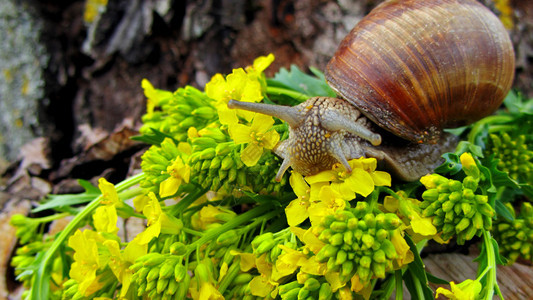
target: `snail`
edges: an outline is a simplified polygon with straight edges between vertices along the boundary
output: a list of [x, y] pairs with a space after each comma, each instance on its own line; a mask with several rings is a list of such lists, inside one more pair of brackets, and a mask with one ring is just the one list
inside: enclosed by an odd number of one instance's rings
[[457, 142], [455, 137], [442, 129], [464, 126], [493, 113], [500, 105], [511, 87], [514, 75], [514, 52], [508, 33], [496, 16], [485, 7], [474, 0], [390, 0], [380, 4], [358, 23], [344, 39], [326, 67], [326, 81], [342, 98], [315, 97], [293, 107], [230, 100], [228, 107], [248, 110], [280, 118], [289, 124], [289, 138], [279, 143], [273, 151], [284, 160], [276, 177], [279, 181], [289, 166], [303, 175], [311, 175], [330, 168], [338, 161], [350, 172], [348, 160], [363, 156], [376, 158], [399, 179], [413, 181], [430, 172], [442, 162], [441, 154], [454, 150]]

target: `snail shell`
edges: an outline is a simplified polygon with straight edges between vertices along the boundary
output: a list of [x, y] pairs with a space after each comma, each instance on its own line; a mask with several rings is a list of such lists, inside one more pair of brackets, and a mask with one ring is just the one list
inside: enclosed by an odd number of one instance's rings
[[348, 160], [363, 156], [376, 158], [400, 179], [412, 181], [431, 171], [441, 163], [441, 154], [454, 150], [456, 137], [442, 133], [442, 129], [469, 124], [495, 112], [510, 89], [514, 74], [514, 52], [506, 30], [495, 15], [474, 0], [390, 0], [379, 5], [355, 27], [343, 41], [327, 67], [326, 78], [330, 85], [344, 99], [316, 97], [294, 107], [242, 102], [231, 100], [227, 106], [271, 115], [284, 120], [289, 124], [289, 138], [279, 143], [273, 151], [285, 160], [276, 177], [278, 181], [289, 166], [303, 175], [310, 175], [329, 168], [338, 161], [350, 172]]
[[416, 142], [434, 142], [438, 140], [443, 128], [452, 128], [472, 123], [492, 113], [498, 108], [511, 87], [514, 73], [514, 51], [508, 34], [498, 18], [484, 6], [473, 0], [443, 0], [423, 1], [410, 0], [406, 1], [387, 1], [378, 6], [359, 22], [342, 42], [336, 53], [327, 65], [326, 78], [332, 88], [346, 100], [353, 104], [375, 123], [401, 137]]

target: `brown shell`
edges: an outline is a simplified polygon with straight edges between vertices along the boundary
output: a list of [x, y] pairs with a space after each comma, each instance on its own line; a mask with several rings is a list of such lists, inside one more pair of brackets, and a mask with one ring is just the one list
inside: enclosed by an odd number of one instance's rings
[[387, 1], [378, 6], [357, 25], [343, 41], [327, 67], [326, 78], [337, 93], [360, 109], [368, 117], [382, 127], [406, 139], [419, 142], [433, 142], [438, 139], [443, 128], [459, 127], [476, 121], [492, 113], [498, 108], [511, 87], [514, 74], [514, 52], [507, 32], [497, 17], [485, 7], [475, 1], [465, 0], [409, 0], [405, 1]]

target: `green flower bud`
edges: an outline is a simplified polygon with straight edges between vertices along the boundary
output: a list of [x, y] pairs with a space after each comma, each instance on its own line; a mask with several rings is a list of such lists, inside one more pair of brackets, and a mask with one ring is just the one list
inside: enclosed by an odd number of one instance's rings
[[255, 237], [252, 241], [251, 244], [253, 248], [257, 248], [263, 241], [268, 240], [273, 240], [274, 238], [274, 236], [272, 232], [267, 232]]
[[233, 284], [237, 285], [246, 284], [252, 280], [253, 278], [253, 276], [249, 273], [240, 273], [234, 278], [233, 283]]
[[330, 229], [336, 232], [341, 233], [345, 231], [347, 227], [347, 224], [344, 222], [338, 221], [336, 221], [332, 223], [331, 222]]
[[464, 230], [470, 226], [470, 219], [464, 218], [456, 225], [456, 232], [460, 232]]
[[[217, 114], [215, 110], [210, 107], [206, 106], [195, 109], [190, 113], [194, 116], [195, 116], [199, 117], [203, 119], [209, 120], [213, 119], [216, 115]], [[210, 128], [208, 129], [212, 129], [214, 128]], [[208, 128], [203, 128], [206, 129]]]
[[306, 289], [302, 288], [301, 288], [298, 293], [297, 299], [299, 300], [303, 300], [308, 299], [306, 298], [310, 296], [310, 291]]
[[150, 267], [155, 266], [160, 264], [166, 259], [165, 256], [159, 253], [150, 253], [140, 258], [141, 259], [144, 261], [143, 266]]
[[229, 169], [234, 167], [235, 165], [234, 159], [230, 156], [226, 156], [222, 159], [220, 167], [223, 170], [229, 170]]
[[368, 234], [363, 234], [362, 239], [363, 244], [368, 248], [372, 248], [372, 247], [374, 244], [374, 237]]
[[160, 267], [154, 267], [152, 268], [151, 268], [146, 277], [146, 281], [149, 282], [156, 280], [159, 276]]
[[159, 278], [161, 279], [157, 280], [156, 291], [160, 294], [164, 292], [167, 287], [169, 282], [169, 279], [163, 279]]
[[329, 238], [329, 243], [334, 246], [338, 246], [343, 244], [344, 242], [344, 235], [341, 233], [336, 233]]
[[207, 137], [195, 137], [197, 138], [193, 138], [191, 142], [192, 146], [192, 150], [195, 152], [199, 152], [208, 149], [217, 147], [217, 143], [213, 138]]
[[271, 249], [277, 245], [277, 242], [273, 239], [269, 239], [264, 241], [258, 246], [258, 247], [254, 249], [254, 254], [258, 255], [259, 256], [261, 254], [271, 250]]
[[217, 237], [216, 242], [219, 245], [227, 246], [237, 242], [240, 238], [240, 236], [238, 235], [236, 230], [230, 230], [225, 232], [224, 232]]
[[222, 156], [226, 157], [234, 148], [234, 143], [232, 142], [224, 142], [226, 143], [221, 143], [217, 144], [215, 148], [216, 154], [218, 156]]
[[304, 289], [306, 289], [310, 291], [315, 291], [320, 289], [321, 285], [319, 281], [317, 279], [313, 278], [309, 278], [305, 281], [304, 285]]
[[161, 279], [165, 279], [170, 277], [174, 274], [174, 270], [176, 263], [177, 262], [170, 260], [168, 260], [164, 263], [163, 263], [159, 271], [159, 278]]
[[328, 300], [332, 299], [333, 295], [333, 293], [329, 284], [330, 283], [325, 282], [321, 284], [319, 292], [319, 300]]
[[300, 290], [300, 288], [295, 288], [283, 294], [280, 294], [280, 295], [283, 300], [296, 300], [298, 299], [298, 295]]
[[179, 283], [177, 281], [173, 280], [169, 280], [168, 282], [168, 286], [166, 291], [165, 294], [170, 295], [174, 295], [176, 292], [179, 286]]
[[187, 252], [187, 246], [184, 244], [180, 242], [174, 242], [170, 247], [169, 252], [174, 255], [181, 256], [186, 254]]
[[344, 232], [343, 237], [344, 244], [351, 245], [353, 242], [353, 232], [349, 230]]
[[431, 189], [424, 191], [422, 194], [422, 198], [427, 201], [431, 201], [432, 202], [437, 200], [438, 198], [439, 192], [435, 189]]
[[340, 250], [337, 252], [335, 264], [337, 265], [341, 265], [342, 264], [346, 261], [347, 257], [347, 253], [345, 251], [341, 250]]
[[373, 263], [372, 266], [372, 270], [374, 274], [377, 278], [385, 278], [386, 264], [382, 263]]
[[183, 129], [187, 129], [191, 127], [194, 127], [198, 122], [196, 118], [194, 117], [187, 117], [178, 124], [179, 127]]
[[202, 150], [200, 153], [200, 159], [206, 160], [207, 159], [211, 159], [215, 157], [216, 156], [216, 152], [214, 148], [209, 148]]
[[283, 285], [280, 285], [279, 288], [279, 294], [281, 295], [285, 294], [294, 289], [298, 289], [302, 286], [296, 281], [292, 281], [288, 283]]
[[143, 281], [147, 276], [149, 272], [151, 269], [147, 267], [144, 267], [140, 269], [136, 274], [138, 274], [138, 277], [137, 281], [138, 283]]
[[174, 272], [174, 277], [176, 282], [182, 282], [186, 276], [187, 275], [187, 271], [186, 267], [178, 263], [178, 264], [175, 265]]
[[471, 176], [468, 176], [463, 179], [463, 186], [465, 189], [469, 189], [473, 191], [476, 191], [478, 187], [478, 180]]
[[359, 276], [361, 281], [366, 281], [370, 279], [370, 276], [371, 272], [369, 267], [359, 267], [357, 271], [357, 273]]

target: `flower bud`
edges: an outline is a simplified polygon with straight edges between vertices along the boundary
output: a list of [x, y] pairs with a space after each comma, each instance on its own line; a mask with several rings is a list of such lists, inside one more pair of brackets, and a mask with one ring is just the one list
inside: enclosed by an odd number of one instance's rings
[[182, 282], [186, 276], [187, 274], [187, 268], [179, 263], [175, 265], [174, 272], [174, 277], [176, 282]]
[[149, 282], [153, 281], [159, 277], [159, 273], [160, 269], [159, 267], [155, 267], [151, 268], [146, 277], [146, 281]]
[[174, 270], [176, 263], [176, 261], [174, 260], [168, 260], [166, 261], [161, 266], [161, 267], [159, 271], [159, 278], [161, 279], [165, 279], [170, 277], [174, 274]]
[[161, 279], [161, 278], [157, 280], [156, 290], [158, 294], [160, 294], [164, 292], [168, 285], [169, 281], [169, 279]]
[[[217, 114], [215, 110], [212, 108], [207, 106], [203, 106], [196, 109], [191, 112], [192, 115], [204, 119], [209, 120], [213, 119], [216, 115]], [[206, 135], [199, 132], [199, 133], [201, 136]], [[201, 130], [208, 129], [214, 129], [212, 128], [205, 128]]]
[[148, 267], [150, 267], [158, 265], [164, 261], [166, 259], [165, 256], [159, 253], [148, 253], [148, 254], [140, 258], [144, 260], [143, 266]]
[[325, 282], [321, 284], [319, 292], [319, 300], [328, 300], [332, 299], [333, 295], [333, 293], [330, 284], [326, 282]]

